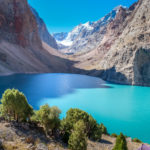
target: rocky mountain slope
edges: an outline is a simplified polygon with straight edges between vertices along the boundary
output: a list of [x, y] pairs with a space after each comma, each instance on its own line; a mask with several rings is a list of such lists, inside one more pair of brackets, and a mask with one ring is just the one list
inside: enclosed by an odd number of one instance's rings
[[[62, 51], [60, 52], [68, 53], [85, 52], [93, 49], [97, 47], [97, 46], [103, 38], [106, 32], [106, 28], [109, 23], [114, 19], [120, 8], [122, 8], [122, 6], [118, 6], [109, 13], [106, 16], [99, 20], [94, 22], [88, 22], [84, 24], [81, 24], [77, 26], [70, 32], [69, 32], [66, 37], [66, 33], [58, 33], [53, 35], [57, 41], [59, 48]], [[63, 37], [65, 38], [61, 38], [61, 37]], [[60, 36], [60, 39], [59, 37]]]
[[150, 23], [150, 0], [139, 0], [138, 2], [133, 4], [129, 9], [125, 9], [121, 8], [113, 21], [108, 24], [105, 35], [97, 48], [89, 52], [82, 55], [75, 55], [70, 58], [79, 61], [75, 66], [81, 69], [89, 70], [91, 75], [95, 75], [112, 82], [124, 84], [129, 84], [146, 86], [150, 86], [150, 29], [149, 31]]
[[49, 34], [51, 33], [49, 33], [47, 28], [44, 22], [40, 17], [34, 8], [30, 7], [31, 9], [31, 10], [36, 18], [37, 24], [39, 35], [41, 40], [53, 48], [57, 49], [58, 47], [56, 41], [54, 37]]
[[93, 69], [96, 69], [100, 61], [102, 60], [106, 53], [108, 53], [108, 52], [112, 46], [122, 33], [124, 29], [127, 25], [127, 23], [125, 23], [126, 18], [131, 14], [134, 8], [134, 6], [132, 9], [132, 7], [128, 9], [127, 8], [119, 7], [118, 11], [114, 19], [108, 24], [107, 25], [105, 30], [106, 30], [104, 35], [103, 36], [103, 37], [97, 46], [97, 48], [91, 50], [91, 51], [79, 54], [77, 53], [72, 56], [72, 60], [73, 59], [80, 62], [76, 64], [76, 67], [81, 67], [79, 68], [89, 70]]
[[124, 29], [122, 33], [100, 63], [99, 66], [100, 68], [105, 70], [102, 75], [103, 78], [111, 81], [136, 85], [150, 85], [150, 29], [149, 31], [150, 23], [150, 1], [148, 0], [139, 0], [137, 4], [135, 4], [135, 8], [130, 15], [131, 16], [128, 16], [123, 24], [127, 24]]
[[[60, 54], [55, 55], [53, 52], [54, 51], [49, 45], [55, 47], [57, 43], [53, 43], [54, 39], [50, 37], [47, 33], [46, 28], [43, 22], [39, 18], [40, 22], [38, 20], [33, 14], [27, 2], [27, 0], [1, 0], [0, 3], [0, 73], [6, 74], [11, 73], [26, 73], [49, 72], [66, 72], [68, 69], [68, 61], [62, 58]], [[43, 45], [46, 41], [47, 45], [47, 46], [44, 47]], [[49, 36], [44, 36], [47, 34]], [[41, 36], [43, 35], [44, 37]]]

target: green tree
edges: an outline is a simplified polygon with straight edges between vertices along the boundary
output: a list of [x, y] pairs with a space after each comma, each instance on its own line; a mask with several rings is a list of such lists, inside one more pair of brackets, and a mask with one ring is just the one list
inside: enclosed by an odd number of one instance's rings
[[101, 130], [97, 122], [96, 123], [96, 119], [95, 121], [92, 116], [85, 112], [79, 109], [70, 109], [67, 113], [66, 118], [64, 118], [61, 122], [61, 131], [63, 139], [64, 142], [67, 143], [70, 135], [71, 135], [74, 124], [80, 120], [82, 120], [84, 123], [86, 127], [86, 130], [88, 138], [92, 139], [93, 140], [100, 140], [101, 138]]
[[113, 149], [114, 150], [127, 150], [128, 148], [127, 149], [127, 144], [125, 136], [121, 133], [119, 133], [121, 134], [117, 136], [116, 143]]
[[74, 127], [75, 123], [79, 121], [80, 120], [82, 120], [85, 124], [86, 125], [87, 125], [89, 116], [87, 113], [79, 109], [72, 109], [72, 108], [68, 110], [66, 114], [66, 118], [64, 118], [61, 122], [61, 129], [60, 127], [61, 131], [63, 140], [65, 143], [68, 143], [69, 137], [71, 135], [73, 127]]
[[102, 134], [108, 134], [107, 129], [104, 125], [105, 124], [101, 123], [100, 126]]
[[61, 112], [57, 107], [51, 107], [47, 104], [42, 106], [41, 105], [40, 110], [36, 111], [35, 112], [35, 113], [31, 119], [32, 121], [39, 122], [44, 128], [47, 134], [50, 131], [53, 135], [54, 133], [57, 129], [58, 129], [60, 125], [60, 121], [59, 116]]
[[1, 115], [7, 118], [7, 116], [10, 120], [11, 118], [16, 120], [19, 121], [27, 121], [32, 116], [33, 112], [33, 108], [29, 105], [27, 100], [24, 94], [15, 89], [7, 89], [2, 96], [0, 109], [1, 113]]
[[77, 122], [74, 126], [73, 131], [70, 137], [69, 138], [68, 145], [69, 143], [69, 148], [72, 150], [86, 150], [87, 148], [87, 139], [85, 129], [86, 131], [86, 127], [83, 121], [81, 120]]
[[66, 119], [65, 117], [62, 121], [61, 119], [60, 131], [62, 139], [64, 143], [68, 143], [69, 137], [71, 133], [71, 130], [69, 122], [66, 120]]
[[101, 132], [101, 127], [100, 126], [94, 118], [90, 115], [89, 114], [88, 128], [88, 136], [91, 140], [98, 141], [101, 139], [102, 131]]
[[55, 106], [54, 106], [50, 108], [52, 109], [51, 110], [49, 118], [51, 123], [50, 124], [50, 128], [52, 132], [52, 134], [54, 134], [56, 130], [60, 127], [60, 121], [59, 117], [61, 112], [59, 108]]

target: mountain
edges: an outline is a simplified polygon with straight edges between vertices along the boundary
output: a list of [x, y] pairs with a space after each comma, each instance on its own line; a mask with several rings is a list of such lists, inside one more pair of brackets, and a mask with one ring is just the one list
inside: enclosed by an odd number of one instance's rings
[[[62, 52], [69, 53], [73, 53], [87, 51], [94, 49], [99, 43], [103, 38], [106, 32], [106, 26], [114, 19], [120, 8], [122, 8], [122, 6], [119, 6], [114, 9], [108, 14], [106, 16], [99, 20], [94, 22], [88, 22], [84, 24], [81, 24], [75, 27], [72, 31], [67, 34], [65, 32], [65, 37], [63, 33], [58, 33], [54, 35], [55, 38], [59, 46], [59, 48]], [[63, 36], [65, 38], [60, 38]]]
[[90, 75], [99, 76], [105, 80], [117, 83], [124, 84], [128, 84], [146, 86], [150, 86], [150, 43], [149, 45], [150, 39], [150, 29], [149, 31], [150, 23], [150, 0], [140, 0], [135, 3], [130, 7], [128, 9], [120, 8], [119, 11], [113, 21], [108, 24], [105, 34], [103, 38], [97, 47], [89, 52], [83, 54], [77, 55], [71, 55], [72, 59], [79, 61], [75, 65], [76, 67], [81, 69], [88, 70]]
[[[125, 8], [120, 6], [115, 9], [103, 18], [95, 22], [88, 22], [84, 24], [81, 24], [76, 27], [69, 33], [53, 34], [59, 44], [57, 45], [53, 37], [49, 34], [45, 25], [36, 12], [30, 8], [26, 0], [18, 1], [20, 0], [1, 0], [0, 3], [0, 74], [13, 73], [31, 73], [54, 72], [65, 72], [85, 74], [101, 77], [105, 80], [117, 83], [147, 86], [150, 86], [150, 12], [150, 0], [140, 0], [129, 8]], [[56, 50], [57, 46], [64, 53], [70, 53], [70, 55], [63, 55]]]
[[34, 8], [30, 7], [31, 9], [31, 10], [36, 18], [38, 30], [39, 36], [42, 41], [46, 43], [53, 48], [57, 49], [58, 47], [56, 41], [54, 37], [49, 34], [51, 33], [49, 33], [47, 28], [44, 22], [40, 17]]
[[66, 72], [69, 67], [68, 66], [68, 62], [65, 58], [64, 60], [59, 53], [47, 44], [44, 42], [46, 42], [42, 36], [40, 36], [40, 31], [41, 29], [45, 35], [46, 28], [42, 21], [40, 19], [40, 26], [38, 23], [37, 19], [31, 10], [30, 6], [28, 5], [27, 0], [1, 0], [0, 3], [0, 74], [17, 73], [28, 73], [51, 72]]
[[53, 36], [58, 42], [60, 42], [66, 39], [68, 35], [68, 33], [66, 32], [62, 32], [60, 33], [54, 33]]
[[[131, 14], [127, 17], [123, 24], [127, 24], [126, 25], [122, 33], [116, 41], [100, 63], [101, 68], [105, 70], [103, 72], [101, 75], [104, 79], [116, 82], [129, 84], [138, 85], [150, 86], [150, 33], [150, 29], [149, 31], [150, 23], [150, 1], [148, 0], [140, 0], [136, 3], [129, 9], [133, 10]], [[135, 7], [134, 11], [133, 7]]]

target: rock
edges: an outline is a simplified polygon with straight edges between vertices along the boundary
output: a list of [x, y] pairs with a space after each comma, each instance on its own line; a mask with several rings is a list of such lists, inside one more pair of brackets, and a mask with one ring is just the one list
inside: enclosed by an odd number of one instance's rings
[[48, 148], [45, 144], [41, 143], [39, 144], [38, 144], [35, 150], [48, 150]]

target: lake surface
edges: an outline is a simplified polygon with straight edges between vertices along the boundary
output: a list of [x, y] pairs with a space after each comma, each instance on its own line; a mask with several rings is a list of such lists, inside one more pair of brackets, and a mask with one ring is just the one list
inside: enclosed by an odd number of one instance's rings
[[58, 106], [62, 111], [61, 117], [64, 117], [67, 110], [71, 108], [79, 108], [89, 113], [100, 123], [104, 123], [110, 133], [118, 133], [122, 132], [127, 135], [132, 137], [136, 137], [140, 139], [144, 142], [150, 143], [150, 87], [141, 87], [124, 85], [120, 85], [108, 83], [98, 78], [81, 75], [67, 74], [41, 74], [27, 75], [22, 74], [16, 75], [4, 76], [0, 77], [0, 98], [5, 89], [10, 88], [16, 88], [25, 93], [27, 97], [29, 102], [36, 110], [39, 106], [47, 103], [51, 106]]

